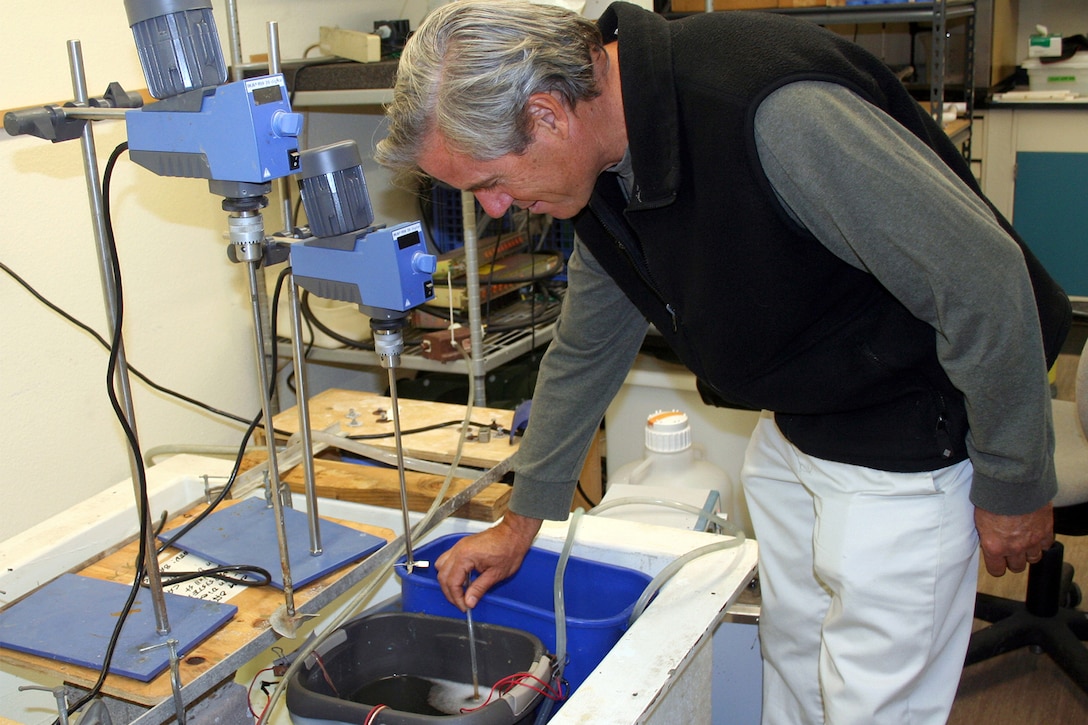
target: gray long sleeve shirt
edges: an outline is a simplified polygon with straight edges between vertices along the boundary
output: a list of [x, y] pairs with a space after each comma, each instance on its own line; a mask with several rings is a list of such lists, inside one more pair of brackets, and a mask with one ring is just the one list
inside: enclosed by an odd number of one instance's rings
[[[798, 82], [779, 89], [762, 103], [756, 117], [756, 140], [761, 163], [781, 203], [793, 217], [841, 260], [873, 275], [917, 317], [934, 327], [939, 358], [950, 379], [965, 396], [970, 424], [967, 447], [975, 472], [972, 499], [976, 505], [998, 514], [1022, 514], [1044, 505], [1056, 491], [1052, 461], [1053, 441], [1048, 386], [1037, 313], [1027, 273], [1020, 275], [1022, 289], [1009, 290], [1004, 268], [1024, 263], [1018, 247], [1000, 227], [989, 210], [928, 148], [888, 116], [836, 83]], [[518, 454], [511, 510], [533, 518], [565, 519], [586, 451], [608, 405], [622, 383], [646, 334], [647, 322], [580, 244], [571, 257], [568, 291], [560, 324], [541, 366], [530, 424]]]

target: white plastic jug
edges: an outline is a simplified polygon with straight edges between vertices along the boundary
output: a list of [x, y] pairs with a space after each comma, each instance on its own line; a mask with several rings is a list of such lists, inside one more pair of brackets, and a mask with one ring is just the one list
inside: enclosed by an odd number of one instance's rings
[[691, 427], [686, 413], [677, 410], [655, 411], [647, 417], [645, 432], [645, 450], [643, 460], [631, 462], [608, 474], [607, 485], [622, 484], [710, 489], [717, 490], [720, 495], [722, 513], [726, 514], [729, 520], [735, 521], [734, 512], [737, 504], [735, 496], [739, 495], [729, 474], [705, 458], [702, 448], [692, 444]]

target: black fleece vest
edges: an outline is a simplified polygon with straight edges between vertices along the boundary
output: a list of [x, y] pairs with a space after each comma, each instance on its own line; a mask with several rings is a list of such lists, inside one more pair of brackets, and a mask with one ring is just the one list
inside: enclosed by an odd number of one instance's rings
[[[966, 458], [967, 419], [963, 399], [938, 363], [934, 329], [913, 316], [871, 276], [843, 262], [785, 216], [758, 162], [752, 129], [758, 101], [784, 84], [798, 80], [823, 80], [842, 84], [884, 110], [932, 148], [981, 197], [966, 162], [945, 135], [880, 60], [820, 27], [771, 14], [738, 12], [703, 14], [672, 22], [618, 2], [600, 20], [606, 42], [618, 34], [624, 102], [636, 184], [632, 199], [626, 201], [613, 174], [601, 174], [588, 210], [577, 219], [578, 236], [700, 380], [705, 399], [719, 405], [773, 410], [782, 432], [802, 450], [819, 457], [893, 471], [935, 470]], [[1056, 357], [1070, 320], [1068, 298], [1027, 251], [1050, 361]]]

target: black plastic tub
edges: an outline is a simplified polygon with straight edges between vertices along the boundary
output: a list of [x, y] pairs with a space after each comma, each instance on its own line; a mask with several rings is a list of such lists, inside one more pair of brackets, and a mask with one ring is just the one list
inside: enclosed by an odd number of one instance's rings
[[504, 693], [491, 693], [492, 685], [517, 673], [529, 673], [545, 683], [551, 679], [552, 664], [539, 638], [519, 630], [476, 622], [474, 626], [480, 698], [474, 702], [467, 621], [414, 613], [390, 612], [362, 616], [349, 622], [328, 637], [287, 684], [286, 703], [292, 722], [298, 725], [318, 725], [322, 723], [363, 723], [379, 705], [372, 722], [388, 725], [409, 725], [421, 723], [460, 723], [475, 725], [508, 725], [530, 720], [542, 697], [540, 682], [531, 678]]

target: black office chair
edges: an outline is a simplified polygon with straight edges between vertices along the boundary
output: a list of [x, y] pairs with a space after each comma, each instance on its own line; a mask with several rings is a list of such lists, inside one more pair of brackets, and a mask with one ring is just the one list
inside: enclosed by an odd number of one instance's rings
[[[1027, 593], [1023, 602], [980, 593], [976, 597], [975, 617], [992, 624], [972, 634], [966, 659], [968, 665], [1026, 646], [1048, 654], [1082, 690], [1088, 692], [1088, 650], [1084, 643], [1088, 638], [1088, 613], [1077, 609], [1081, 601], [1081, 591], [1073, 581], [1073, 568], [1063, 561], [1063, 545], [1057, 541], [1043, 556], [1040, 562], [1029, 565]], [[1055, 533], [1074, 536], [1088, 535], [1088, 409], [1088, 345], [1079, 358], [1075, 384], [1075, 402], [1053, 401], [1056, 448], [1055, 459], [1059, 490], [1055, 500]]]

